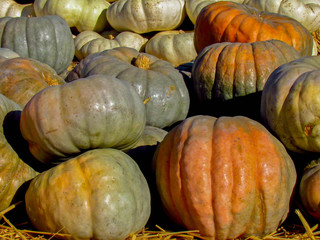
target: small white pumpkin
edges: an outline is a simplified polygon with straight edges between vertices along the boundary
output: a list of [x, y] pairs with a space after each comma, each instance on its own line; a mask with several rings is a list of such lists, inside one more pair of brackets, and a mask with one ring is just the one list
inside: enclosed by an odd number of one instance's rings
[[158, 1], [150, 0], [119, 0], [111, 4], [106, 13], [108, 21], [111, 27], [119, 31], [132, 31], [138, 33], [145, 33], [149, 32], [158, 31], [172, 30], [176, 28], [181, 25], [186, 16], [185, 11], [185, 0], [156, 0]]
[[172, 30], [170, 31], [162, 31], [154, 35], [147, 43], [145, 48], [145, 52], [152, 55], [169, 62], [175, 66], [179, 66], [181, 64], [192, 61], [197, 55], [194, 45], [193, 39], [194, 35], [194, 31], [186, 32], [179, 30]]

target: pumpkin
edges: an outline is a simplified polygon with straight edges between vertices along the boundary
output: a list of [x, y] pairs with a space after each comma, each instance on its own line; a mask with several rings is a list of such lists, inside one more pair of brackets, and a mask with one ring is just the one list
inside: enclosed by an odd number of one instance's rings
[[131, 149], [137, 148], [143, 146], [151, 146], [156, 145], [161, 142], [168, 132], [165, 130], [164, 129], [152, 126], [146, 126], [139, 139], [134, 146], [131, 147]]
[[33, 4], [30, 3], [26, 4], [20, 4], [13, 0], [1, 0], [0, 17], [19, 17], [23, 16], [26, 17], [35, 16], [34, 7], [33, 9]]
[[257, 92], [262, 91], [269, 75], [278, 67], [283, 64], [301, 57], [300, 53], [294, 48], [282, 41], [278, 40], [268, 40], [249, 43], [237, 43], [227, 42], [217, 43], [210, 45], [201, 51], [197, 56], [192, 67], [192, 78], [194, 90], [200, 102], [209, 102], [214, 103], [216, 99], [227, 100], [248, 95]]
[[7, 58], [13, 58], [20, 57], [19, 54], [18, 54], [10, 49], [6, 48], [0, 48], [0, 57]]
[[320, 152], [320, 142], [319, 131], [320, 123], [318, 118], [320, 111], [320, 101], [318, 97], [320, 93], [320, 56], [311, 56], [297, 59], [282, 65], [273, 71], [267, 80], [262, 93], [261, 102], [261, 117], [265, 125], [272, 130], [289, 150], [300, 153], [307, 152]]
[[175, 69], [173, 65], [152, 55], [139, 52], [133, 48], [123, 47], [118, 47], [89, 55], [80, 62], [67, 76], [66, 81], [69, 82], [92, 75], [97, 74], [111, 75], [120, 79], [128, 82], [135, 88], [141, 99], [145, 104], [147, 119], [147, 125], [162, 128], [169, 126], [178, 121], [185, 119], [187, 115], [190, 103], [189, 94], [182, 76], [179, 71]]
[[313, 46], [313, 38], [310, 32], [300, 23], [298, 21], [286, 16], [275, 13], [262, 12], [255, 8], [234, 2], [228, 1], [219, 1], [204, 7], [198, 16], [195, 25], [194, 40], [195, 48], [198, 53], [207, 46], [219, 42], [251, 42], [275, 39], [281, 40], [294, 47], [300, 52], [302, 56], [309, 56], [312, 54]]
[[56, 85], [61, 85], [66, 82], [49, 66], [36, 60], [29, 58], [23, 58], [19, 57], [17, 58], [12, 58], [0, 63], [0, 93], [19, 104], [23, 108], [31, 98], [37, 93], [43, 89], [49, 86]]
[[74, 56], [74, 42], [71, 31], [65, 20], [58, 16], [52, 15], [53, 16], [33, 17], [8, 17], [0, 18], [0, 46], [3, 48], [9, 48], [18, 54], [22, 57], [35, 59], [50, 66], [59, 74], [63, 72], [68, 67], [72, 61]]
[[290, 203], [297, 176], [294, 163], [281, 142], [270, 133], [263, 125], [258, 122], [242, 116], [216, 118], [211, 116], [201, 115], [196, 115], [185, 120], [170, 131], [157, 148], [153, 161], [153, 166], [156, 176], [156, 182], [162, 203], [168, 215], [174, 222], [191, 230], [199, 230], [201, 235], [213, 239], [220, 240], [242, 238], [253, 236], [263, 236], [276, 230], [286, 218], [289, 211]]
[[146, 121], [146, 117], [145, 108], [139, 96], [133, 87], [128, 83], [111, 76], [103, 75], [95, 75], [62, 85], [47, 87], [35, 95], [24, 108], [21, 114], [20, 126], [22, 135], [28, 142], [30, 151], [35, 158], [44, 163], [56, 163], [51, 161], [61, 158], [62, 162], [73, 156], [89, 149], [111, 147], [123, 150], [128, 149], [139, 139], [145, 127]]
[[100, 32], [109, 27], [109, 25], [106, 16], [106, 12], [110, 4], [108, 1], [102, 0], [34, 0], [34, 9], [37, 16], [53, 15], [57, 15], [61, 17], [68, 23], [69, 27], [75, 27], [79, 32], [86, 31], [86, 30]]
[[174, 66], [178, 66], [184, 63], [192, 61], [196, 56], [197, 54], [195, 50], [193, 41], [194, 35], [194, 31], [186, 32], [182, 30], [172, 30], [170, 31], [162, 31], [157, 33], [146, 43], [145, 50], [146, 53], [153, 55], [161, 59], [165, 60], [169, 62]]
[[117, 34], [116, 36], [112, 35], [108, 35], [109, 39], [93, 31], [83, 31], [76, 36], [74, 40], [75, 42], [75, 55], [79, 61], [81, 60], [90, 54], [97, 52], [101, 52], [105, 50], [114, 48], [122, 46], [126, 47], [130, 47], [140, 51], [144, 50], [144, 47], [148, 39], [144, 37], [139, 34], [133, 32], [125, 31]]
[[40, 231], [55, 232], [70, 234], [73, 239], [81, 239], [85, 240], [94, 239], [107, 239], [122, 240], [134, 233], [142, 229], [145, 225], [150, 215], [150, 193], [147, 182], [135, 161], [122, 151], [110, 148], [108, 149], [96, 149], [88, 151], [80, 155], [50, 169], [40, 174], [32, 180], [25, 195], [25, 200], [26, 210], [32, 224]]
[[[24, 183], [35, 177], [38, 174], [35, 170], [25, 163], [21, 159], [11, 146], [7, 140], [4, 133], [4, 128], [2, 127], [0, 129], [0, 148], [1, 146], [0, 156], [0, 210], [4, 210], [10, 205], [13, 198], [20, 187]], [[0, 94], [0, 122], [3, 127], [4, 120], [7, 114], [12, 111], [21, 110], [21, 108], [18, 104], [4, 96], [5, 95]]]
[[320, 203], [319, 189], [320, 183], [320, 171], [319, 158], [318, 160], [314, 160], [309, 163], [304, 169], [300, 182], [299, 189], [299, 195], [303, 209], [308, 213], [315, 219], [318, 221], [320, 220], [320, 207], [319, 209]]
[[156, 31], [160, 31], [171, 30], [175, 29], [181, 25], [184, 20], [186, 15], [185, 10], [185, 0], [156, 0], [158, 1], [150, 0], [119, 0], [111, 4], [106, 13], [107, 19], [112, 28], [120, 32], [125, 31], [130, 31], [135, 32], [140, 34], [145, 33]]

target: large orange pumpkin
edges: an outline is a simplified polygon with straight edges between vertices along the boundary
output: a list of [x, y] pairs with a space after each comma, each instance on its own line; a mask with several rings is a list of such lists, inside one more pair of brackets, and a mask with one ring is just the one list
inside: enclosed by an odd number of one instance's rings
[[281, 223], [285, 220], [289, 211], [290, 200], [296, 180], [296, 172], [294, 164], [283, 145], [260, 123], [243, 116], [215, 118], [211, 116], [198, 115], [188, 118], [171, 130], [159, 145], [154, 156], [154, 165], [157, 186], [164, 208], [175, 223], [182, 225], [189, 229], [198, 229], [202, 235], [218, 240], [252, 236], [262, 236], [276, 230]]
[[199, 14], [195, 24], [194, 42], [197, 53], [199, 52], [205, 47], [211, 44], [219, 42], [251, 42], [275, 39], [281, 40], [294, 47], [304, 56], [312, 55], [313, 41], [311, 33], [299, 22], [289, 17], [275, 13], [263, 12], [255, 8], [242, 4], [229, 1], [220, 1], [211, 4], [203, 8]]

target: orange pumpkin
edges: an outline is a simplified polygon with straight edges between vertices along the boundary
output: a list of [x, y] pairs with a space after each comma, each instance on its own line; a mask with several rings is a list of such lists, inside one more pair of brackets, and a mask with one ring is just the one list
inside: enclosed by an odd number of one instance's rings
[[300, 52], [302, 56], [308, 56], [312, 54], [313, 40], [311, 33], [299, 22], [289, 17], [275, 13], [263, 12], [255, 8], [239, 3], [227, 1], [220, 1], [211, 4], [203, 8], [197, 18], [195, 25], [194, 42], [196, 50], [198, 53], [205, 47], [214, 43], [223, 42], [251, 42], [275, 39], [281, 40], [294, 47]]
[[211, 116], [197, 115], [188, 118], [171, 130], [159, 145], [155, 153], [153, 162], [159, 194], [164, 208], [175, 223], [182, 225], [189, 229], [198, 229], [203, 236], [218, 240], [226, 239], [243, 238], [253, 235], [262, 236], [276, 230], [281, 223], [285, 220], [289, 211], [290, 200], [296, 181], [296, 170], [293, 162], [282, 143], [275, 138], [262, 124], [243, 116], [215, 118]]

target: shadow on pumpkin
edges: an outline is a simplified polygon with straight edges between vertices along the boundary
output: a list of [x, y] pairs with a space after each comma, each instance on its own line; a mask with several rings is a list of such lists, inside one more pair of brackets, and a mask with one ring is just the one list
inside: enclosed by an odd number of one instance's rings
[[21, 111], [18, 110], [14, 111], [8, 112], [4, 119], [3, 124], [3, 129], [4, 135], [7, 141], [18, 155], [21, 160], [22, 160], [28, 165], [38, 172], [41, 172], [50, 168], [51, 166], [46, 165], [37, 160], [30, 152], [29, 150], [28, 143], [22, 136], [20, 129], [20, 123]]

